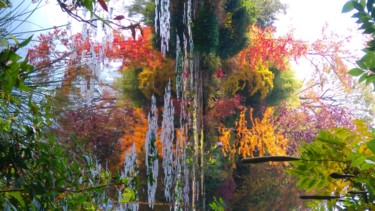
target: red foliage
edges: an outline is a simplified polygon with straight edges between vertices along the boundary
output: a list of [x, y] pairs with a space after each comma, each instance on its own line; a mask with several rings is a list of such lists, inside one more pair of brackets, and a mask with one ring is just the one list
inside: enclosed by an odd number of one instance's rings
[[[69, 63], [72, 64], [76, 63], [79, 59], [83, 59], [82, 56], [90, 53], [92, 48], [97, 55], [103, 50], [106, 57], [111, 60], [118, 59], [122, 59], [123, 63], [123, 67], [129, 66], [140, 67], [140, 66], [152, 69], [155, 67], [160, 65], [163, 59], [162, 54], [152, 47], [152, 28], [148, 27], [149, 28], [139, 28], [142, 36], [139, 36], [135, 39], [131, 38], [127, 38], [120, 34], [120, 32], [114, 32], [114, 37], [111, 45], [109, 41], [104, 46], [89, 39], [89, 37], [84, 38], [82, 34], [78, 33], [69, 37], [68, 38], [66, 30], [57, 29], [45, 35], [41, 34], [38, 38], [40, 42], [39, 44], [29, 49], [28, 54], [28, 58], [31, 63], [38, 66], [42, 66], [51, 67], [54, 58], [57, 59], [61, 58], [68, 53], [74, 53], [78, 54], [74, 58], [70, 58]], [[56, 46], [64, 46], [64, 51], [59, 50]]]
[[234, 114], [238, 111], [243, 109], [243, 107], [240, 103], [244, 100], [243, 99], [240, 95], [236, 95], [233, 97], [227, 97], [221, 98], [215, 101], [213, 108], [209, 111], [208, 116], [208, 117], [214, 119], [212, 120], [220, 122], [223, 120], [227, 117]]
[[240, 52], [238, 56], [240, 60], [241, 65], [243, 65], [245, 61], [249, 63], [250, 70], [255, 70], [257, 64], [260, 63], [269, 67], [274, 67], [278, 68], [282, 70], [286, 70], [290, 58], [296, 59], [302, 55], [306, 54], [307, 47], [304, 43], [293, 40], [293, 38], [290, 34], [285, 37], [276, 38], [274, 34], [275, 34], [275, 29], [271, 28], [262, 29], [257, 26], [251, 26], [249, 36], [250, 34], [250, 44], [247, 48]]
[[141, 35], [143, 36], [138, 36], [137, 39], [128, 38], [124, 38], [121, 34], [117, 33], [114, 34], [113, 45], [112, 50], [107, 49], [106, 52], [107, 57], [111, 59], [123, 59], [123, 67], [133, 66], [137, 68], [142, 66], [142, 67], [150, 69], [154, 69], [155, 67], [160, 66], [162, 61], [163, 61], [163, 57], [161, 53], [152, 47], [152, 28], [148, 27], [141, 30]]
[[[27, 58], [31, 64], [35, 65], [39, 69], [44, 69], [52, 66], [53, 62], [63, 57], [68, 53], [67, 49], [69, 49], [69, 38], [66, 31], [56, 28], [53, 31], [46, 34], [41, 34], [38, 36], [39, 44], [28, 50]], [[61, 47], [61, 46], [66, 50], [61, 50], [61, 48], [57, 48], [58, 46]]]

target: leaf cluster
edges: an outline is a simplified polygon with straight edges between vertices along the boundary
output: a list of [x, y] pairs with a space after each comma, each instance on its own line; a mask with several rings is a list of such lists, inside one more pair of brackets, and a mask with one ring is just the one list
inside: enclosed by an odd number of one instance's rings
[[371, 36], [371, 40], [367, 42], [367, 47], [364, 49], [365, 55], [359, 60], [357, 62], [358, 67], [354, 68], [348, 72], [350, 75], [359, 77], [359, 82], [364, 82], [367, 84], [375, 84], [375, 75], [374, 77], [375, 69], [375, 37], [374, 39], [375, 33], [375, 9], [373, 0], [349, 0], [343, 7], [342, 12], [345, 13], [355, 10], [355, 12], [352, 17], [357, 19], [356, 23], [360, 24], [360, 30], [363, 30], [363, 34]]
[[[374, 170], [375, 166], [374, 147], [374, 135], [369, 131], [364, 123], [360, 121], [355, 121], [356, 127], [354, 131], [344, 128], [337, 128], [329, 130], [322, 130], [313, 142], [309, 144], [304, 144], [300, 149], [300, 160], [296, 161], [292, 161], [293, 167], [287, 170], [288, 173], [299, 178], [297, 186], [309, 192], [313, 191], [317, 195], [337, 196], [346, 200], [346, 206], [351, 206], [357, 204], [357, 208], [365, 208], [373, 207], [374, 203], [375, 192], [374, 183], [375, 179]], [[355, 198], [350, 195], [352, 191], [366, 191], [365, 195]], [[331, 208], [339, 206], [338, 200], [332, 200], [328, 204]]]
[[[228, 156], [230, 160], [234, 160], [236, 154], [243, 158], [250, 156], [252, 157], [256, 156], [271, 155], [285, 155], [286, 151], [286, 140], [281, 130], [277, 131], [273, 119], [273, 108], [267, 108], [263, 115], [262, 119], [253, 117], [253, 109], [250, 109], [249, 116], [251, 126], [249, 126], [245, 116], [246, 110], [241, 111], [239, 119], [236, 122], [234, 129], [222, 127], [219, 128], [220, 135], [219, 140], [223, 145], [223, 149], [222, 149], [224, 156]], [[235, 137], [232, 137], [232, 133], [234, 133]]]

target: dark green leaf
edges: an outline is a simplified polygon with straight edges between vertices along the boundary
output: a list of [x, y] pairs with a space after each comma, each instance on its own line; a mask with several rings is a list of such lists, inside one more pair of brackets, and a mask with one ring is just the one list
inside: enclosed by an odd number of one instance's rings
[[93, 4], [92, 0], [85, 0], [84, 2], [85, 6], [90, 12], [92, 15], [93, 11]]
[[368, 12], [371, 12], [373, 8], [374, 0], [368, 0], [366, 5]]
[[368, 69], [368, 68], [363, 59], [363, 58], [360, 60], [359, 60], [356, 62], [358, 66], [362, 69]]
[[363, 33], [366, 34], [371, 34], [375, 32], [374, 26], [372, 24], [371, 27], [366, 28]]
[[277, 162], [294, 161], [299, 160], [299, 158], [287, 156], [264, 156], [264, 157], [246, 158], [242, 159], [242, 163], [255, 163], [272, 162]]
[[342, 197], [338, 196], [332, 196], [326, 195], [328, 196], [318, 195], [312, 195], [310, 196], [300, 196], [301, 199], [312, 199], [321, 200], [325, 200], [338, 199]]
[[[354, 18], [358, 18], [359, 17], [359, 13], [355, 13], [350, 17]], [[359, 21], [359, 23], [360, 23], [360, 22]]]
[[369, 20], [371, 20], [371, 16], [365, 12], [359, 12], [359, 19], [363, 22], [361, 23], [368, 24], [369, 24]]
[[364, 11], [364, 6], [363, 6], [359, 3], [355, 1], [352, 1], [353, 5], [353, 7], [357, 10], [361, 12], [362, 11]]
[[27, 45], [31, 40], [33, 36], [31, 36], [25, 40], [18, 45], [19, 47], [20, 48], [21, 48]]

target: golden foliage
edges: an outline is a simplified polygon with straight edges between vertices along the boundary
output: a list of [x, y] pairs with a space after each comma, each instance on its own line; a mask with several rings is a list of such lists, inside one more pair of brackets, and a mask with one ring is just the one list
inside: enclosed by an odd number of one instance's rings
[[255, 70], [251, 71], [248, 70], [247, 66], [244, 66], [240, 69], [229, 75], [224, 82], [224, 88], [226, 92], [232, 95], [247, 88], [250, 97], [259, 92], [261, 96], [261, 99], [264, 99], [268, 93], [272, 90], [274, 86], [273, 84], [274, 74], [265, 66], [260, 63], [258, 63]]
[[138, 80], [138, 88], [140, 89], [147, 99], [150, 99], [153, 94], [155, 94], [158, 96], [163, 96], [164, 90], [169, 81], [171, 81], [174, 85], [176, 76], [175, 75], [175, 71], [174, 67], [175, 65], [174, 61], [165, 58], [159, 66], [151, 67], [144, 66], [142, 72], [139, 73], [137, 78]]
[[[250, 109], [249, 113], [249, 117], [252, 127], [248, 128], [248, 123], [246, 119], [246, 109], [241, 111], [239, 119], [236, 122], [234, 130], [223, 127], [218, 128], [220, 135], [219, 140], [223, 145], [222, 153], [233, 162], [235, 154], [237, 154], [244, 158], [249, 156], [253, 157], [257, 155], [259, 156], [268, 155], [286, 155], [287, 139], [283, 135], [281, 130], [277, 131], [273, 118], [273, 108], [267, 108], [262, 119], [253, 117], [253, 109]], [[235, 131], [235, 139], [233, 144], [231, 133], [232, 130]]]

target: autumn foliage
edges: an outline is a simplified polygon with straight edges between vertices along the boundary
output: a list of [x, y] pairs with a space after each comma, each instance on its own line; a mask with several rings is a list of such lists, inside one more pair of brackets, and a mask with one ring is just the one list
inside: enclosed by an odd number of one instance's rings
[[290, 34], [285, 37], [275, 37], [275, 28], [267, 28], [263, 30], [260, 27], [252, 25], [249, 29], [248, 35], [251, 41], [247, 48], [241, 51], [237, 56], [242, 66], [247, 64], [250, 71], [256, 70], [257, 65], [261, 64], [269, 68], [274, 67], [281, 70], [286, 70], [288, 67], [289, 59], [296, 59], [305, 54], [307, 49], [307, 46], [303, 42], [299, 42], [293, 39], [292, 35]]
[[[249, 109], [249, 116], [251, 127], [249, 127], [246, 117], [246, 109], [241, 111], [239, 119], [235, 122], [235, 128], [230, 128], [220, 127], [219, 130], [220, 135], [219, 140], [222, 143], [223, 147], [222, 151], [224, 155], [233, 161], [236, 154], [243, 158], [250, 156], [253, 157], [267, 155], [285, 155], [287, 145], [287, 141], [280, 130], [278, 132], [274, 124], [273, 113], [273, 108], [267, 108], [262, 119], [253, 117], [253, 109]], [[232, 138], [232, 133], [234, 133], [234, 138]]]
[[[142, 68], [153, 70], [161, 65], [164, 60], [162, 54], [152, 47], [152, 28], [148, 27], [149, 28], [140, 28], [141, 35], [134, 38], [124, 36], [120, 31], [113, 31], [113, 39], [107, 41], [103, 43], [99, 43], [94, 41], [88, 36], [79, 33], [69, 36], [67, 31], [56, 28], [51, 32], [47, 34], [42, 34], [38, 36], [39, 44], [29, 49], [27, 57], [31, 63], [37, 66], [41, 71], [47, 68], [60, 68], [55, 65], [62, 65], [67, 67], [64, 80], [70, 79], [73, 74], [69, 71], [75, 68], [89, 63], [90, 62], [94, 61], [94, 63], [104, 63], [104, 57], [110, 61], [122, 61], [122, 66], [121, 70], [127, 69]], [[80, 71], [76, 69], [75, 71]], [[75, 75], [80, 75], [76, 73]]]
[[249, 96], [253, 96], [258, 93], [260, 94], [260, 98], [263, 99], [271, 92], [274, 87], [274, 74], [271, 70], [271, 68], [276, 69], [279, 71], [285, 71], [289, 70], [289, 59], [296, 59], [307, 53], [307, 45], [301, 42], [294, 40], [292, 36], [288, 35], [284, 37], [275, 37], [275, 30], [271, 28], [262, 29], [256, 26], [250, 26], [248, 34], [250, 38], [250, 44], [236, 56], [231, 61], [232, 74], [227, 76], [224, 81], [224, 88], [227, 93], [232, 95], [241, 91], [247, 91]]

